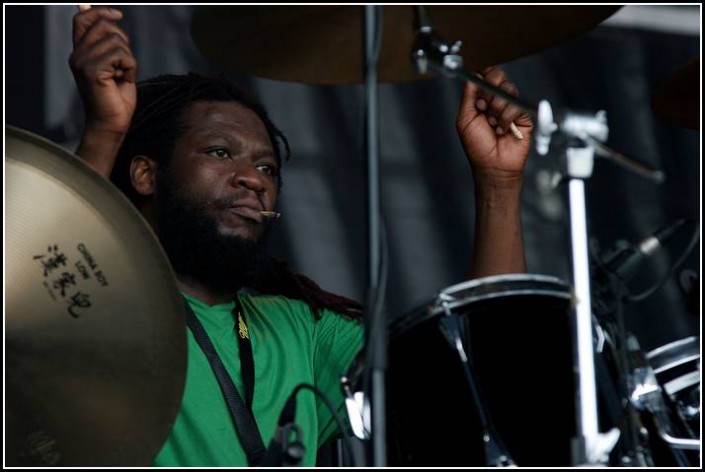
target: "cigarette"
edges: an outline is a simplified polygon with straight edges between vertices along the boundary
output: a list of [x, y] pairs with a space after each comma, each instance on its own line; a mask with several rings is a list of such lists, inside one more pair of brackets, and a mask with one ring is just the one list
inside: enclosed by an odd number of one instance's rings
[[90, 9], [91, 9], [91, 5], [87, 4], [80, 4], [79, 6], [78, 4], [78, 9], [80, 12], [84, 12]]
[[278, 219], [281, 215], [281, 213], [272, 211], [260, 211], [260, 214], [265, 217], [268, 218]]
[[510, 124], [509, 129], [512, 133], [518, 140], [522, 140], [523, 139], [523, 135], [520, 130], [516, 127], [516, 126], [513, 122], [511, 123]]

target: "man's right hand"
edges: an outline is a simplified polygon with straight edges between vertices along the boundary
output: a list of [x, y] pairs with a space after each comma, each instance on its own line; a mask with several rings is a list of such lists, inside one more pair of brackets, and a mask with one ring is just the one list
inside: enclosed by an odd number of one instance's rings
[[86, 117], [86, 126], [77, 153], [100, 173], [109, 178], [118, 150], [128, 130], [136, 105], [137, 96], [136, 89], [137, 62], [131, 51], [128, 35], [115, 23], [123, 17], [121, 12], [112, 8], [95, 7], [78, 13], [74, 16], [73, 27], [73, 37], [74, 49], [68, 61], [83, 101]]

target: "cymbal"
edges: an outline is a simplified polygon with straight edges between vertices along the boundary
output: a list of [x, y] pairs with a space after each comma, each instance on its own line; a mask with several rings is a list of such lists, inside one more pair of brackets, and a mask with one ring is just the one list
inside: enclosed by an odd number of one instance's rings
[[700, 58], [696, 57], [675, 71], [658, 86], [652, 95], [652, 107], [657, 116], [678, 126], [696, 130], [700, 129]]
[[111, 184], [74, 155], [47, 140], [23, 130], [5, 126], [6, 201], [5, 408], [5, 446], [7, 466], [149, 466], [164, 443], [176, 417], [184, 389], [186, 362], [185, 314], [173, 271], [154, 234], [131, 203]]
[[[227, 69], [272, 79], [313, 84], [347, 84], [364, 82], [364, 10], [362, 6], [321, 5], [317, 6], [197, 6], [191, 22], [192, 37], [199, 50], [215, 63]], [[425, 7], [437, 33], [446, 42], [463, 41], [462, 53], [466, 69], [477, 70], [532, 54], [569, 40], [591, 29], [622, 6], [564, 6], [454, 5]], [[411, 58], [413, 41], [414, 6], [382, 6], [383, 36], [377, 71], [379, 82], [405, 82], [424, 78], [413, 69]]]

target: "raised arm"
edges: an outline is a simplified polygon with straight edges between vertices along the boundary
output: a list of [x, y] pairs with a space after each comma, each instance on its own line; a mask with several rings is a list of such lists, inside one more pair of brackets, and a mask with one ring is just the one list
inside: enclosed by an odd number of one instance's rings
[[[476, 204], [475, 237], [469, 277], [474, 278], [506, 273], [520, 273], [526, 270], [520, 211], [520, 198], [524, 169], [530, 146], [530, 138], [533, 125], [529, 116], [505, 100], [483, 91], [471, 83], [466, 83], [456, 122], [457, 129], [474, 177]], [[518, 95], [516, 88], [499, 68], [489, 68], [482, 71], [485, 80], [514, 95]], [[515, 128], [514, 133], [510, 128], [513, 122]]]
[[68, 60], [84, 105], [85, 115], [85, 128], [76, 154], [87, 162], [105, 178], [109, 178], [119, 149], [129, 128], [136, 104], [136, 87], [137, 63], [132, 53], [128, 36], [116, 23], [123, 17], [121, 12], [113, 8], [97, 7], [88, 9], [82, 9], [73, 18], [73, 38], [74, 50]]

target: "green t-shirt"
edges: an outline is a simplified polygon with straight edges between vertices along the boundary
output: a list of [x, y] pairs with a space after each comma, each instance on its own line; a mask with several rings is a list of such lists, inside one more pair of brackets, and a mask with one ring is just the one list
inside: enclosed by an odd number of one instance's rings
[[[305, 382], [321, 390], [338, 409], [339, 415], [345, 422], [344, 402], [340, 387], [340, 377], [345, 374], [363, 344], [363, 325], [331, 311], [323, 311], [321, 319], [316, 321], [306, 303], [277, 296], [247, 294], [241, 290], [239, 297], [250, 334], [255, 364], [255, 379], [253, 412], [266, 448], [271, 441], [284, 404], [297, 385]], [[154, 462], [154, 466], [248, 466], [246, 456], [241, 445], [220, 387], [209, 363], [190, 330], [187, 330], [188, 359], [185, 390], [180, 409], [169, 437]], [[238, 349], [237, 332], [232, 313], [234, 302], [210, 306], [194, 298], [185, 296], [203, 326], [241, 395], [244, 393]], [[322, 401], [309, 389], [301, 389], [297, 395], [295, 423], [301, 428], [306, 454], [302, 466], [315, 466], [317, 448], [340, 431], [332, 414]]]

